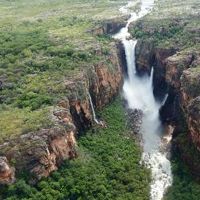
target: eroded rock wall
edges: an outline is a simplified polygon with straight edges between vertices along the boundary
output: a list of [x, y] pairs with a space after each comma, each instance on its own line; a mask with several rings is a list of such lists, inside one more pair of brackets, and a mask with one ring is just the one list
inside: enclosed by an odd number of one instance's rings
[[8, 164], [8, 161], [6, 157], [0, 157], [0, 184], [6, 184], [13, 183], [15, 180], [15, 169]]
[[172, 48], [159, 48], [154, 45], [153, 41], [145, 40], [139, 40], [137, 41], [135, 54], [136, 58], [136, 63], [137, 73], [142, 76], [146, 73], [150, 74], [152, 67], [154, 68], [154, 76], [153, 80], [154, 84], [154, 93], [157, 98], [159, 98], [163, 96], [166, 91], [167, 87], [166, 80], [165, 82], [166, 68], [166, 58], [167, 58], [172, 55], [176, 52], [176, 49]]
[[[11, 183], [15, 180], [14, 171], [19, 174], [23, 171], [29, 173], [33, 177], [31, 181], [37, 181], [43, 177], [47, 177], [53, 171], [57, 170], [62, 162], [67, 159], [74, 159], [77, 155], [76, 145], [77, 146], [76, 138], [86, 130], [91, 127], [93, 123], [93, 119], [91, 107], [89, 99], [88, 92], [90, 93], [95, 109], [101, 108], [111, 101], [118, 93], [122, 83], [122, 62], [119, 56], [121, 50], [118, 49], [118, 44], [111, 42], [110, 44], [111, 50], [107, 56], [107, 62], [100, 62], [94, 65], [88, 67], [70, 80], [66, 80], [64, 83], [67, 91], [66, 98], [61, 100], [54, 108], [52, 111], [52, 119], [54, 123], [54, 126], [48, 129], [42, 129], [36, 132], [32, 132], [13, 139], [10, 141], [0, 145], [0, 156], [3, 156], [5, 161], [0, 162], [0, 183], [5, 184]], [[100, 49], [99, 53], [103, 54]]]
[[162, 99], [164, 94], [164, 93], [168, 93], [168, 98], [165, 104], [160, 111], [161, 115], [162, 121], [166, 123], [171, 124], [175, 127], [173, 134], [174, 142], [177, 149], [181, 153], [182, 157], [190, 167], [193, 171], [195, 175], [199, 173], [198, 169], [200, 168], [195, 160], [192, 156], [186, 155], [186, 146], [184, 146], [176, 140], [176, 136], [181, 135], [181, 137], [186, 137], [192, 142], [191, 143], [200, 155], [200, 121], [199, 123], [200, 115], [199, 99], [200, 97], [200, 61], [200, 56], [199, 52], [192, 50], [188, 50], [186, 51], [173, 48], [160, 48], [156, 47], [148, 41], [144, 41], [137, 42], [136, 51], [136, 59], [137, 69], [139, 74], [150, 73], [152, 65], [154, 68], [154, 93], [158, 99]]

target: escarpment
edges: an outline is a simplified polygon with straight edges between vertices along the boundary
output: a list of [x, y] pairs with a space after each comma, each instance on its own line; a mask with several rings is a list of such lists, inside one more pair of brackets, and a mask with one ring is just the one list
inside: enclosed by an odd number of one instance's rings
[[[30, 181], [34, 182], [48, 176], [53, 171], [57, 170], [63, 161], [67, 159], [72, 159], [78, 156], [77, 149], [77, 138], [93, 125], [93, 120], [92, 111], [89, 99], [88, 93], [90, 93], [95, 108], [97, 109], [101, 108], [107, 104], [117, 95], [122, 83], [122, 73], [123, 63], [119, 55], [121, 50], [118, 49], [118, 44], [111, 42], [110, 44], [110, 50], [105, 56], [107, 62], [101, 61], [94, 65], [90, 65], [71, 79], [64, 80], [64, 84], [67, 92], [65, 98], [60, 100], [50, 113], [53, 124], [50, 128], [43, 129], [16, 137], [10, 140], [0, 144], [0, 156], [3, 156], [0, 160], [0, 184], [6, 184], [13, 183], [15, 177], [23, 173], [28, 173], [31, 177]], [[102, 49], [98, 49], [98, 54], [103, 54]]]

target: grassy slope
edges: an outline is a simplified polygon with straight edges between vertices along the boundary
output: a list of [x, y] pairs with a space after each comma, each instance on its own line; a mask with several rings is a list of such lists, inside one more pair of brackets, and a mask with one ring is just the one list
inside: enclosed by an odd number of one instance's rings
[[150, 180], [149, 173], [144, 167], [139, 164], [141, 158], [140, 149], [135, 140], [126, 127], [126, 123], [123, 109], [121, 105], [121, 101], [119, 99], [103, 110], [100, 114], [102, 118], [106, 120], [108, 127], [106, 128], [96, 128], [80, 138], [79, 143], [79, 158], [75, 160], [69, 161], [63, 165], [63, 167], [56, 172], [52, 174], [52, 176], [38, 183], [37, 187], [32, 187], [26, 184], [24, 180], [20, 180], [15, 184], [7, 188], [2, 189], [2, 199], [15, 200], [19, 199], [28, 200], [64, 200], [69, 199], [74, 200], [78, 199], [83, 200], [147, 200], [149, 199], [149, 184]]
[[[55, 103], [67, 94], [63, 80], [67, 80], [77, 74], [84, 68], [100, 60], [107, 60], [104, 55], [95, 56], [95, 48], [105, 48], [105, 52], [109, 52], [109, 39], [94, 36], [88, 31], [95, 27], [102, 20], [113, 18], [119, 16], [118, 8], [127, 1], [123, 1], [97, 0], [34, 0], [30, 1], [26, 0], [11, 1], [3, 0], [0, 3], [0, 104], [0, 143], [4, 140], [26, 132], [49, 126], [51, 122], [47, 114], [48, 112]], [[30, 124], [26, 121], [28, 120], [36, 122]]]
[[[199, 13], [200, 9], [200, 0], [188, 0], [183, 1], [177, 0], [178, 1], [170, 0], [158, 0], [157, 5], [151, 13], [147, 16], [137, 22], [131, 30], [134, 37], [139, 38], [146, 40], [150, 40], [154, 43], [156, 47], [163, 48], [175, 48], [180, 50], [179, 55], [189, 52], [198, 53], [200, 50], [200, 39], [199, 35], [200, 27]], [[167, 193], [164, 199], [167, 200], [200, 200], [200, 184], [196, 182], [182, 162], [179, 157], [179, 155], [174, 155], [174, 157], [172, 160], [172, 164], [174, 177], [174, 181], [172, 186]], [[188, 146], [188, 141], [185, 141], [185, 151], [190, 151], [192, 146]], [[200, 66], [196, 66], [196, 68], [193, 68], [194, 73], [198, 73]], [[183, 137], [183, 139], [187, 137]]]

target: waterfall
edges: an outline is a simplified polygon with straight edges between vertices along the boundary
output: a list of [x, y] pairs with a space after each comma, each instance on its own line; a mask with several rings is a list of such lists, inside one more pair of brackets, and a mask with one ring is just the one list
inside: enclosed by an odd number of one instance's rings
[[130, 67], [133, 66], [134, 66], [135, 60], [135, 55], [134, 57], [135, 52], [135, 48], [137, 41], [131, 40], [123, 40], [123, 44], [126, 48], [125, 47], [125, 52], [127, 64], [129, 80], [132, 81], [133, 81], [134, 77], [136, 73], [136, 68], [134, 67]]
[[96, 124], [101, 124], [101, 122], [97, 119], [96, 114], [94, 108], [94, 107], [91, 96], [88, 90], [88, 95], [90, 104], [92, 111], [93, 119]]
[[[141, 8], [139, 14], [131, 13], [131, 16], [127, 23], [125, 27], [120, 30], [121, 31], [112, 37], [116, 39], [121, 40], [124, 45], [127, 63], [128, 73], [128, 77], [124, 80], [123, 91], [124, 96], [128, 103], [129, 108], [134, 109], [138, 109], [142, 110], [143, 114], [143, 119], [141, 131], [143, 143], [143, 150], [142, 161], [147, 167], [151, 169], [152, 175], [151, 189], [150, 194], [151, 200], [161, 200], [166, 190], [172, 183], [171, 164], [167, 157], [169, 149], [168, 149], [164, 139], [163, 133], [164, 131], [161, 123], [159, 117], [159, 111], [160, 107], [164, 104], [167, 98], [167, 94], [161, 102], [155, 100], [153, 92], [153, 75], [154, 71], [153, 67], [152, 67], [150, 76], [146, 75], [142, 77], [139, 77], [136, 72], [135, 55], [135, 48], [138, 41], [130, 39], [130, 34], [128, 30], [130, 23], [146, 15], [153, 8], [154, 0], [141, 0]], [[124, 13], [129, 13], [129, 8], [134, 4], [129, 2], [128, 4], [119, 10]]]

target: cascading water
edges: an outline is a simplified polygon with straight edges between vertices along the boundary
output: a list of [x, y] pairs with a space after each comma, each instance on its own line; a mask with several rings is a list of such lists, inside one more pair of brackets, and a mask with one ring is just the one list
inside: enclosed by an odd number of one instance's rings
[[94, 108], [94, 107], [90, 93], [88, 91], [88, 95], [90, 104], [92, 111], [93, 119], [96, 124], [101, 124], [101, 122], [97, 119], [96, 114]]
[[[171, 166], [170, 162], [167, 157], [168, 151], [167, 147], [170, 140], [166, 140], [162, 133], [164, 132], [162, 125], [159, 118], [159, 109], [163, 104], [167, 97], [167, 94], [162, 102], [156, 101], [153, 94], [153, 66], [150, 77], [147, 75], [142, 77], [138, 77], [136, 73], [135, 58], [135, 47], [138, 41], [129, 39], [130, 35], [128, 31], [128, 28], [131, 22], [135, 21], [140, 18], [147, 14], [152, 8], [155, 0], [140, 0], [141, 8], [138, 14], [130, 12], [131, 16], [127, 23], [125, 27], [121, 29], [119, 33], [113, 36], [116, 40], [117, 39], [121, 40], [124, 45], [127, 63], [128, 73], [128, 78], [124, 82], [123, 88], [124, 96], [127, 101], [130, 108], [135, 109], [139, 109], [143, 111], [143, 119], [141, 131], [143, 140], [143, 151], [142, 160], [146, 165], [147, 167], [151, 169], [152, 173], [151, 194], [150, 192], [151, 200], [161, 200], [166, 190], [172, 183], [172, 179]], [[130, 2], [126, 5], [119, 9], [125, 14], [129, 14], [129, 7], [131, 7], [139, 1], [135, 2]]]

